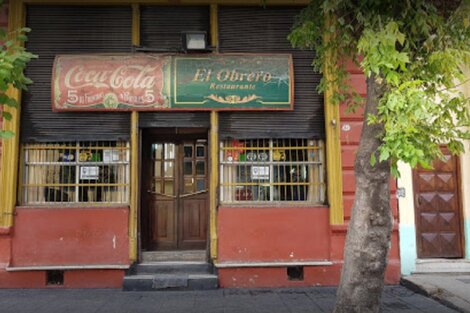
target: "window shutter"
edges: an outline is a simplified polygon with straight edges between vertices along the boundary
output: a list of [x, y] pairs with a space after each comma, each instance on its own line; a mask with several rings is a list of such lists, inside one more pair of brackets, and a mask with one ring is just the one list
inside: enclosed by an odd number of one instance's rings
[[25, 73], [34, 82], [23, 95], [21, 126], [21, 142], [38, 142], [92, 140], [128, 140], [130, 131], [130, 113], [106, 112], [52, 112], [51, 105], [51, 91], [52, 65], [56, 54], [69, 54], [113, 52], [131, 52], [132, 12], [130, 6], [54, 6], [32, 5], [27, 7], [26, 25], [32, 29], [26, 44], [27, 49], [40, 57], [29, 63]]
[[253, 7], [228, 7], [222, 6], [219, 10], [219, 43], [221, 52], [280, 53], [292, 53], [294, 63], [294, 89], [294, 112], [224, 112], [220, 113], [219, 129], [221, 138], [312, 138], [321, 139], [325, 137], [324, 124], [323, 97], [316, 90], [322, 75], [313, 72], [311, 65], [314, 55], [314, 51], [303, 51], [292, 48], [287, 38], [295, 19], [300, 12], [300, 8], [273, 7], [269, 8]]

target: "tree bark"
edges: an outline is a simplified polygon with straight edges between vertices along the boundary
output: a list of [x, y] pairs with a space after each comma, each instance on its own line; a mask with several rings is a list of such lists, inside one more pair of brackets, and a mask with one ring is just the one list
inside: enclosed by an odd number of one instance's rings
[[369, 114], [376, 114], [379, 100], [383, 93], [381, 86], [376, 80], [376, 76], [372, 75], [367, 80], [367, 98], [364, 123], [358, 152], [356, 156], [355, 167], [356, 189], [351, 219], [349, 224], [344, 253], [344, 263], [334, 311], [336, 313], [355, 312], [359, 313], [380, 312], [381, 296], [384, 284], [384, 276], [389, 248], [393, 221], [390, 204], [390, 165], [388, 161], [377, 163], [372, 167], [370, 163], [370, 156], [375, 153], [379, 161], [377, 150], [381, 144], [380, 138], [384, 131], [383, 125], [367, 125], [366, 118]]

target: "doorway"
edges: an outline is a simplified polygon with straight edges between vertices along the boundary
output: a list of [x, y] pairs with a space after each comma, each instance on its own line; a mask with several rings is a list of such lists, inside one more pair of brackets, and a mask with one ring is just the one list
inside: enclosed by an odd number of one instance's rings
[[434, 169], [428, 170], [421, 168], [414, 170], [413, 175], [414, 194], [418, 258], [463, 258], [462, 214], [460, 190], [460, 178], [458, 157], [452, 155], [447, 149], [443, 149], [444, 156], [444, 160], [434, 160], [433, 165]]
[[142, 149], [142, 186], [141, 213], [142, 249], [149, 251], [182, 250], [199, 250], [206, 249], [209, 211], [208, 160], [208, 152], [207, 129], [188, 129], [175, 128], [171, 129], [148, 130], [143, 132]]

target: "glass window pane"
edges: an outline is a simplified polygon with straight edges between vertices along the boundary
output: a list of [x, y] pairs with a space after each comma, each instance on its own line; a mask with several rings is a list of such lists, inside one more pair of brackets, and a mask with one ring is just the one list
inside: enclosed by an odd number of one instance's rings
[[153, 191], [158, 193], [162, 193], [162, 184], [161, 180], [157, 180], [154, 185], [154, 189]]
[[197, 191], [202, 191], [206, 189], [205, 183], [205, 179], [198, 179], [196, 183], [197, 184], [196, 189], [197, 187]]
[[153, 151], [153, 155], [154, 159], [162, 159], [163, 147], [163, 145], [161, 144], [153, 144], [152, 146]]
[[184, 181], [184, 193], [190, 193], [194, 192], [194, 179], [192, 178], [185, 178]]
[[200, 160], [196, 161], [196, 175], [200, 176], [204, 176], [205, 174], [205, 161], [198, 161]]
[[165, 159], [174, 159], [175, 157], [175, 145], [173, 144], [165, 144]]
[[192, 176], [193, 174], [193, 161], [185, 161], [184, 164], [184, 175], [187, 176]]
[[187, 158], [192, 158], [193, 156], [193, 146], [191, 145], [185, 145], [184, 148], [184, 157]]
[[205, 147], [203, 146], [197, 146], [196, 149], [196, 157], [204, 157], [205, 155]]
[[164, 163], [164, 176], [167, 177], [174, 177], [174, 166], [173, 161], [167, 161], [165, 162]]
[[174, 195], [174, 181], [172, 180], [165, 180], [164, 185], [164, 191], [163, 193], [167, 195]]
[[162, 162], [161, 161], [158, 161], [154, 162], [154, 176], [157, 177], [161, 177], [162, 173], [161, 175], [161, 166]]

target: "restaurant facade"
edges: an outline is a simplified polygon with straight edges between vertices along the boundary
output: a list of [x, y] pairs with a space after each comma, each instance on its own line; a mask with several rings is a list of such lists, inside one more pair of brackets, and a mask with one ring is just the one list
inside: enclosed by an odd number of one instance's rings
[[[293, 49], [287, 39], [295, 18], [308, 1], [267, 1], [264, 6], [257, 1], [87, 1], [80, 2], [24, 0], [9, 2], [8, 25], [10, 29], [26, 26], [32, 29], [25, 47], [39, 57], [28, 64], [26, 75], [34, 81], [27, 92], [9, 91], [21, 104], [20, 109], [10, 111], [14, 118], [3, 123], [3, 128], [19, 135], [2, 143], [0, 214], [0, 288], [85, 287], [121, 287], [140, 264], [187, 261], [183, 255], [199, 254], [212, 269], [219, 287], [257, 287], [335, 285], [339, 282], [346, 230], [355, 190], [353, 163], [362, 125], [362, 112], [346, 113], [344, 107], [331, 104], [332, 90], [320, 95], [316, 89], [322, 76], [310, 68], [314, 52]], [[398, 283], [400, 273], [397, 227], [394, 227], [386, 283]], [[365, 97], [365, 76], [353, 65], [348, 65], [352, 86]], [[397, 203], [393, 186], [390, 203], [397, 218]]]

